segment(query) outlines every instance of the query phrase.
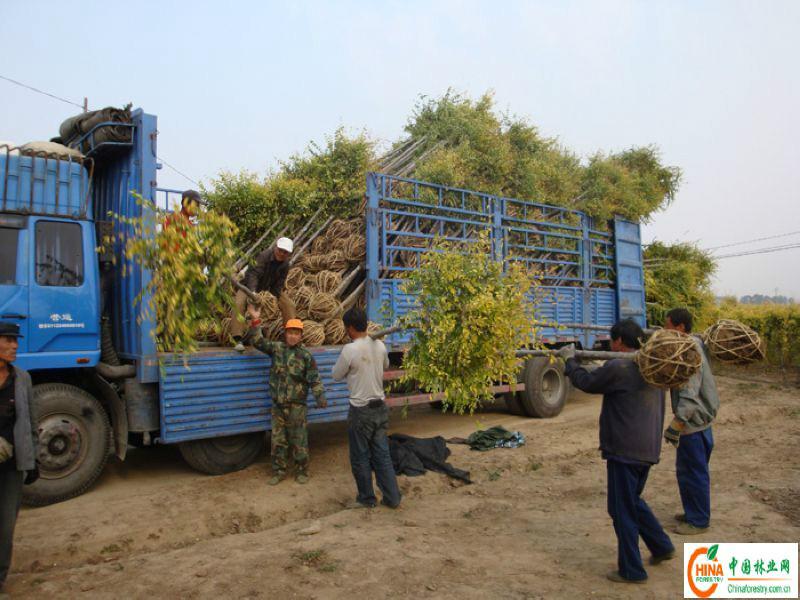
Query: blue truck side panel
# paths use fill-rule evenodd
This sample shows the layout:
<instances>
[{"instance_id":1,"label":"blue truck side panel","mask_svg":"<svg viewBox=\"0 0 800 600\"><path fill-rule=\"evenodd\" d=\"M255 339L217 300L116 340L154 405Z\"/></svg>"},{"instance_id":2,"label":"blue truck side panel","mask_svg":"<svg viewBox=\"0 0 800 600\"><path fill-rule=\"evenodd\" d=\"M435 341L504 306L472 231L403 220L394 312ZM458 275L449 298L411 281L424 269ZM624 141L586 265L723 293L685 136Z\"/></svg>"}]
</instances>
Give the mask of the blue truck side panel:
<instances>
[{"instance_id":1,"label":"blue truck side panel","mask_svg":"<svg viewBox=\"0 0 800 600\"><path fill-rule=\"evenodd\" d=\"M616 289L619 318L632 318L642 326L646 327L646 313L643 262L640 229L638 224L617 218L615 222L616 254L615 259L617 278Z\"/></svg>"},{"instance_id":2,"label":"blue truck side panel","mask_svg":"<svg viewBox=\"0 0 800 600\"><path fill-rule=\"evenodd\" d=\"M271 359L255 350L242 355L220 350L199 353L189 356L186 365L180 357L166 357L164 371L160 383L161 425L160 442L172 443L205 438L270 430L272 401L269 391L268 381ZM325 409L314 409L309 412L309 422L339 421L346 418L349 403L346 383L332 381L331 372L339 353L339 348L311 348L326 390L328 405ZM308 401L310 408L315 404L310 394Z\"/></svg>"},{"instance_id":3,"label":"blue truck side panel","mask_svg":"<svg viewBox=\"0 0 800 600\"><path fill-rule=\"evenodd\" d=\"M116 221L111 213L131 218L156 217L132 195L132 191L140 194L145 200L154 201L156 184L156 117L137 109L132 115L134 125L132 146L129 151L117 154L99 169L94 184L95 213L97 220ZM137 364L137 378L144 383L157 382L159 378L155 342L152 336L153 322L145 317L144 307L150 299L146 297L139 303L139 296L149 280L150 274L136 265L134 261L124 258L124 236L132 234L132 228L115 222L115 242L114 252L117 262L113 277L112 322L114 344L120 356Z\"/></svg>"},{"instance_id":4,"label":"blue truck side panel","mask_svg":"<svg viewBox=\"0 0 800 600\"><path fill-rule=\"evenodd\" d=\"M379 174L368 174L367 262L368 290L377 290L368 299L368 315L370 320L388 325L414 308L414 298L402 292L402 272L415 269L420 257L434 236L460 242L475 242L480 234L489 233L495 259L505 263L519 262L538 273L541 285L536 286L530 297L540 329L538 336L547 343L575 341L588 348L609 336L602 328L608 328L621 316L634 316L644 324L644 308L641 249L638 224L616 218L612 231L597 227L593 219L578 211ZM387 345L400 350L411 338L406 331L388 337ZM621 296L614 279L623 283Z\"/></svg>"}]
</instances>

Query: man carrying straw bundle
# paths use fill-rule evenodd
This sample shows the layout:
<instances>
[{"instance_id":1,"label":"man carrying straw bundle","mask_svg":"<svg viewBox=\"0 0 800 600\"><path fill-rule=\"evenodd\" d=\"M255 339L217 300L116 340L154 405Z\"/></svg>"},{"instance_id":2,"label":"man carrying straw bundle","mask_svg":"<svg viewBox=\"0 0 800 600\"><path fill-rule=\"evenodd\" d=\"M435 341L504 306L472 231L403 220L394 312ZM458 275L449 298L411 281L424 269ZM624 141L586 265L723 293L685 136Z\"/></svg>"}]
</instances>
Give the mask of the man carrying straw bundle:
<instances>
[{"instance_id":1,"label":"man carrying straw bundle","mask_svg":"<svg viewBox=\"0 0 800 600\"><path fill-rule=\"evenodd\" d=\"M294 318L285 324L285 342L269 342L257 333L254 342L255 348L271 356L272 360L269 380L272 403L271 453L273 476L268 483L275 486L285 478L288 467L289 454L293 457L295 465L295 480L302 484L308 483L308 465L309 459L307 421L307 400L310 387L318 408L326 408L327 401L316 363L310 352L302 344L303 322Z\"/></svg>"},{"instance_id":2,"label":"man carrying straw bundle","mask_svg":"<svg viewBox=\"0 0 800 600\"><path fill-rule=\"evenodd\" d=\"M289 269L289 258L293 250L293 242L290 238L280 237L275 245L260 253L256 260L256 264L248 268L243 285L256 294L267 290L277 299L279 308L284 322L295 319L296 315L295 304L284 290ZM261 322L260 318L261 312L260 307L249 302L248 297L244 291L239 290L235 298L236 310L231 325L231 335L236 343L235 349L240 352L244 352L243 336L245 329L245 323L242 319L245 308L250 319L250 329L253 334L259 327Z\"/></svg>"},{"instance_id":3,"label":"man carrying straw bundle","mask_svg":"<svg viewBox=\"0 0 800 600\"><path fill-rule=\"evenodd\" d=\"M710 523L710 480L709 463L714 444L711 426L719 408L719 398L715 382L702 342L695 337L695 341L702 359L701 369L682 388L670 390L674 418L664 434L665 439L676 448L676 473L681 500L684 512L675 516L679 523L674 532L683 535L697 535L707 531ZM667 314L664 328L690 334L692 330L692 315L685 308L674 308Z\"/></svg>"},{"instance_id":4,"label":"man carrying straw bundle","mask_svg":"<svg viewBox=\"0 0 800 600\"><path fill-rule=\"evenodd\" d=\"M607 485L608 507L618 541L618 569L607 574L609 580L620 583L644 583L648 576L643 566L638 541L641 536L651 553L650 565L655 565L674 557L676 549L642 496L651 466L659 462L665 410L664 392L645 382L635 361L627 359L613 359L591 372L576 362L574 345L559 349L558 354L567 361L565 372L576 387L584 392L603 395L600 417L600 448L607 465L608 481ZM640 326L630 318L617 322L611 329L611 349L615 352L633 353L640 347L644 334Z\"/></svg>"}]
</instances>

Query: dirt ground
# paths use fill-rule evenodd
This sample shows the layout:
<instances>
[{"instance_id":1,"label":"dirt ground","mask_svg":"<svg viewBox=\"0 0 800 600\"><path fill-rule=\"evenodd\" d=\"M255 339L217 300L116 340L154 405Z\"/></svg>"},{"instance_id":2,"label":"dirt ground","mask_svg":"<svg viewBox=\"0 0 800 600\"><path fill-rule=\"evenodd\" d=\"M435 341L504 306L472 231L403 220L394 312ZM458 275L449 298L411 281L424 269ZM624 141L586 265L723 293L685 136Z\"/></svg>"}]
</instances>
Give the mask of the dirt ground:
<instances>
[{"instance_id":1,"label":"dirt ground","mask_svg":"<svg viewBox=\"0 0 800 600\"><path fill-rule=\"evenodd\" d=\"M110 464L100 482L86 495L54 506L23 510L18 522L13 569L5 590L13 597L147 597L380 598L554 598L672 598L682 596L682 559L648 568L650 579L644 587L609 583L603 575L616 565L616 540L606 509L605 468L597 450L598 397L574 393L561 416L542 421L511 416L502 405L471 417L443 415L424 407L411 411L407 419L393 412L392 430L419 436L465 436L476 429L498 424L524 432L527 446L480 453L453 444L452 464L471 471L475 484L463 485L434 472L417 478L400 477L404 498L401 509L344 510L342 504L355 496L349 469L345 426L340 422L311 428L312 479L305 487L290 480L269 488L267 458L244 471L215 478L190 471L171 446L136 450L125 463ZM706 541L671 535L681 557L683 541L766 542L800 540L800 387L761 374L718 378L723 406L714 430L716 445L712 459L713 529ZM673 515L680 510L672 447L664 447L661 463L652 470L644 496L669 532L674 525Z\"/></svg>"}]
</instances>

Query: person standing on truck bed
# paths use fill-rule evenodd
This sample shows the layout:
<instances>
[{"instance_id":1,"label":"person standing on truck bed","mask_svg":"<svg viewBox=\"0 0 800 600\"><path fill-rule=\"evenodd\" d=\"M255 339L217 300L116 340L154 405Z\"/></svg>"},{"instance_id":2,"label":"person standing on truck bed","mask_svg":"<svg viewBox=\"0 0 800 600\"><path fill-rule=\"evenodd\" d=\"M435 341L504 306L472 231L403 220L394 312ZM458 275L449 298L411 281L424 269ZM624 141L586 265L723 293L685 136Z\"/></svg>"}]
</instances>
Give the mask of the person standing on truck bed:
<instances>
[{"instance_id":1,"label":"person standing on truck bed","mask_svg":"<svg viewBox=\"0 0 800 600\"><path fill-rule=\"evenodd\" d=\"M684 512L675 516L679 522L674 532L683 535L696 535L706 532L710 524L710 481L709 462L714 445L712 425L718 411L720 403L715 381L702 343L696 336L694 339L702 358L702 367L682 388L670 390L672 408L674 417L663 437L676 448L676 475L682 504ZM664 328L690 334L692 330L692 315L685 308L675 308L667 313Z\"/></svg>"},{"instance_id":2,"label":"person standing on truck bed","mask_svg":"<svg viewBox=\"0 0 800 600\"><path fill-rule=\"evenodd\" d=\"M383 388L383 372L389 365L388 355L383 341L371 339L367 333L367 318L364 310L353 307L344 314L343 321L349 336L353 341L344 346L332 372L333 379L339 381L347 379L350 401L348 420L349 453L352 472L357 486L357 494L355 502L348 505L353 508L373 508L377 503L373 487L372 474L374 469L378 487L383 495L381 503L391 508L397 508L402 500L390 454L387 435L389 411Z\"/></svg>"},{"instance_id":3,"label":"person standing on truck bed","mask_svg":"<svg viewBox=\"0 0 800 600\"><path fill-rule=\"evenodd\" d=\"M284 290L289 268L289 258L293 250L293 242L290 238L280 237L274 247L270 247L258 255L255 265L249 267L245 275L244 286L254 293L268 291L277 299L283 321L286 322L296 318L295 304ZM235 349L240 352L244 351L243 336L245 329L245 323L241 320L246 307L247 313L250 317L250 327L253 332L260 324L260 308L250 303L244 291L239 290L235 298L236 310L231 325L231 333L236 344Z\"/></svg>"},{"instance_id":4,"label":"person standing on truck bed","mask_svg":"<svg viewBox=\"0 0 800 600\"><path fill-rule=\"evenodd\" d=\"M180 226L186 228L192 225L191 219L197 216L199 209L201 198L200 193L194 190L186 190L182 193L181 202L181 210L178 212L174 212L167 216L164 222L164 229L176 226ZM187 237L184 231L183 237Z\"/></svg>"},{"instance_id":5,"label":"person standing on truck bed","mask_svg":"<svg viewBox=\"0 0 800 600\"><path fill-rule=\"evenodd\" d=\"M11 364L16 358L20 334L18 324L0 321L0 590L1 592L11 564L14 528L21 502L23 484L35 483L39 475L35 461L36 451L36 428L30 413L30 401L32 397L32 384L30 376L27 372Z\"/></svg>"},{"instance_id":6,"label":"person standing on truck bed","mask_svg":"<svg viewBox=\"0 0 800 600\"><path fill-rule=\"evenodd\" d=\"M296 471L295 476L297 483L307 484L309 458L307 424L307 400L310 387L318 408L326 408L327 401L316 363L310 352L302 345L303 323L297 319L287 321L285 328L285 342L268 342L257 333L253 344L255 348L271 356L272 360L269 383L272 401L271 452L273 476L268 483L275 486L286 477L289 454L293 456Z\"/></svg>"},{"instance_id":7,"label":"person standing on truck bed","mask_svg":"<svg viewBox=\"0 0 800 600\"><path fill-rule=\"evenodd\" d=\"M559 349L558 354L566 360L566 373L576 388L588 393L603 395L599 424L600 428L600 448L607 465L607 498L608 508L618 540L618 569L607 574L611 581L623 583L644 583L648 577L642 563L638 542L640 535L651 553L650 565L654 565L674 557L675 549L669 537L641 495L644 489L650 468L659 462L665 411L665 400L663 392L645 382L636 363L628 359L613 359L591 372L577 362L573 345ZM644 334L640 326L630 318L617 322L611 329L611 351L632 353L640 347Z\"/></svg>"}]
</instances>

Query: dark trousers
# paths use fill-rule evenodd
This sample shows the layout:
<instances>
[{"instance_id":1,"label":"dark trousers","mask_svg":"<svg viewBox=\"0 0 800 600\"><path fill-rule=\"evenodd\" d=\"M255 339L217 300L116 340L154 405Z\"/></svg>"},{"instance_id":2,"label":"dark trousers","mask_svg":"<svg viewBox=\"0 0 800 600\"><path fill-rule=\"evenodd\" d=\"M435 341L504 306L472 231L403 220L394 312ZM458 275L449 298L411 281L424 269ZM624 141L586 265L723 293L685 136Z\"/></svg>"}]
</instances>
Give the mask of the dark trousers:
<instances>
[{"instance_id":1,"label":"dark trousers","mask_svg":"<svg viewBox=\"0 0 800 600\"><path fill-rule=\"evenodd\" d=\"M710 522L711 509L710 504L710 482L709 463L714 444L712 432L710 427L702 431L681 436L679 445L676 452L676 474L682 503L687 522L697 527L707 527Z\"/></svg>"},{"instance_id":2,"label":"dark trousers","mask_svg":"<svg viewBox=\"0 0 800 600\"><path fill-rule=\"evenodd\" d=\"M18 513L21 504L23 480L24 473L17 470L0 469L0 589L1 591L11 564L14 531Z\"/></svg>"},{"instance_id":3,"label":"dark trousers","mask_svg":"<svg viewBox=\"0 0 800 600\"><path fill-rule=\"evenodd\" d=\"M400 504L401 497L389 450L387 434L389 409L386 405L374 408L366 407L355 407L351 405L349 411L348 420L349 453L352 472L357 486L357 502L367 505L375 505L377 501L373 487L372 472L374 471L378 486L383 496L383 503L394 508Z\"/></svg>"},{"instance_id":4,"label":"dark trousers","mask_svg":"<svg viewBox=\"0 0 800 600\"><path fill-rule=\"evenodd\" d=\"M614 460L607 460L608 484L608 512L612 519L618 542L618 569L621 576L631 580L642 580L647 578L639 549L640 535L653 556L660 556L675 550L672 542L647 504L641 497L648 477L650 467L627 464Z\"/></svg>"}]
</instances>

